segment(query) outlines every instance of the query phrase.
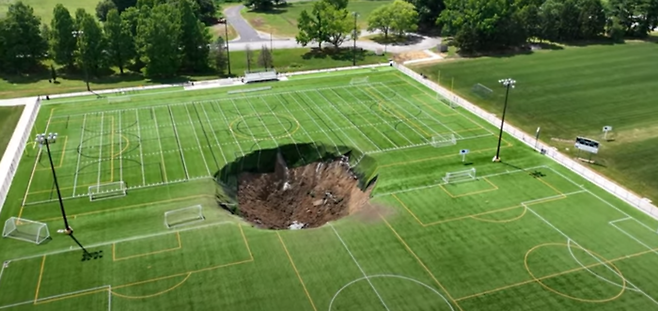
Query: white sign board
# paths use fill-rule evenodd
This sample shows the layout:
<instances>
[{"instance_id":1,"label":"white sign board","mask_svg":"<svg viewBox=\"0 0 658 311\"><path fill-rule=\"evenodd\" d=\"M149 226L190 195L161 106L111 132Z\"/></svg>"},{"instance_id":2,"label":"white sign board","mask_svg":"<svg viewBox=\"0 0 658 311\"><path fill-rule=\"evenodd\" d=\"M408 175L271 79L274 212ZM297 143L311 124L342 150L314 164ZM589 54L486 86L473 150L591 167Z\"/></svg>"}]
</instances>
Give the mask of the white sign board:
<instances>
[{"instance_id":1,"label":"white sign board","mask_svg":"<svg viewBox=\"0 0 658 311\"><path fill-rule=\"evenodd\" d=\"M468 154L470 151L469 149L461 149L459 154L462 155Z\"/></svg>"},{"instance_id":2,"label":"white sign board","mask_svg":"<svg viewBox=\"0 0 658 311\"><path fill-rule=\"evenodd\" d=\"M611 126L604 126L602 130L604 132L608 132L612 130L614 128Z\"/></svg>"},{"instance_id":3,"label":"white sign board","mask_svg":"<svg viewBox=\"0 0 658 311\"><path fill-rule=\"evenodd\" d=\"M577 137L575 143L575 148L581 150L592 153L596 154L598 153L599 145L600 145L598 141L595 141L587 138L581 137Z\"/></svg>"}]
</instances>

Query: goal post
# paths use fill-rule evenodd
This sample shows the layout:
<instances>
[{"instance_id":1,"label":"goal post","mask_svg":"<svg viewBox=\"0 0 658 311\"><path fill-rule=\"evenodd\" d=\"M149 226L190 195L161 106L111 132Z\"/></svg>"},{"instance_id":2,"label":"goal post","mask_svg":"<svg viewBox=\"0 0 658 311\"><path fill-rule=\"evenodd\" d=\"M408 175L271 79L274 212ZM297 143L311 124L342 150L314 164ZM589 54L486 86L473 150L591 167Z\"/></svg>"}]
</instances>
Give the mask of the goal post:
<instances>
[{"instance_id":1,"label":"goal post","mask_svg":"<svg viewBox=\"0 0 658 311\"><path fill-rule=\"evenodd\" d=\"M454 133L450 133L452 134L446 134L444 135L438 134L432 137L432 139L430 143L433 147L438 148L447 146L456 145L457 141L456 137L455 137Z\"/></svg>"},{"instance_id":2,"label":"goal post","mask_svg":"<svg viewBox=\"0 0 658 311\"><path fill-rule=\"evenodd\" d=\"M350 85L353 85L366 84L369 82L369 78L367 75L366 77L354 78L353 77L350 81Z\"/></svg>"},{"instance_id":3,"label":"goal post","mask_svg":"<svg viewBox=\"0 0 658 311\"><path fill-rule=\"evenodd\" d=\"M447 172L445 176L443 179L444 183L448 184L449 183L455 183L460 182L471 181L476 179L476 169L474 168L470 168L472 169L467 170L452 172Z\"/></svg>"},{"instance_id":4,"label":"goal post","mask_svg":"<svg viewBox=\"0 0 658 311\"><path fill-rule=\"evenodd\" d=\"M484 99L487 99L491 97L493 93L493 90L479 83L477 83L472 87L471 91L476 95Z\"/></svg>"},{"instance_id":5,"label":"goal post","mask_svg":"<svg viewBox=\"0 0 658 311\"><path fill-rule=\"evenodd\" d=\"M205 216L203 214L203 209L201 205L195 205L189 207L173 210L168 211L164 213L164 223L166 227L170 229L173 228L200 222L205 220Z\"/></svg>"},{"instance_id":6,"label":"goal post","mask_svg":"<svg viewBox=\"0 0 658 311\"><path fill-rule=\"evenodd\" d=\"M91 201L120 197L126 196L126 192L127 188L124 181L116 181L118 182L113 182L94 185L89 187L88 192L90 200Z\"/></svg>"},{"instance_id":7,"label":"goal post","mask_svg":"<svg viewBox=\"0 0 658 311\"><path fill-rule=\"evenodd\" d=\"M5 221L2 236L4 238L10 238L40 244L49 239L50 235L47 224L40 222L30 220L16 217L11 217Z\"/></svg>"}]
</instances>

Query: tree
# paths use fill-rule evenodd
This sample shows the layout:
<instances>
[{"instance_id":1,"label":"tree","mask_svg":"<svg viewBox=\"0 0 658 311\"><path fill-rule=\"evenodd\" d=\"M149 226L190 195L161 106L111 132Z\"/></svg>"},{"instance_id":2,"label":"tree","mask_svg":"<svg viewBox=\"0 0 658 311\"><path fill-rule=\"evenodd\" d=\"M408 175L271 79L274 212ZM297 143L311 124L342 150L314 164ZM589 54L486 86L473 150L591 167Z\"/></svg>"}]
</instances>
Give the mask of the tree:
<instances>
[{"instance_id":1,"label":"tree","mask_svg":"<svg viewBox=\"0 0 658 311\"><path fill-rule=\"evenodd\" d=\"M193 10L194 3L189 0L180 0L179 5L180 15L181 35L182 57L182 68L185 70L198 72L208 69L208 63L209 45L211 37L207 29L203 23L198 20Z\"/></svg>"},{"instance_id":2,"label":"tree","mask_svg":"<svg viewBox=\"0 0 658 311\"><path fill-rule=\"evenodd\" d=\"M436 24L437 18L445 8L444 0L405 0L414 5L415 9L418 14L419 19L418 24L421 28L433 28Z\"/></svg>"},{"instance_id":3,"label":"tree","mask_svg":"<svg viewBox=\"0 0 658 311\"><path fill-rule=\"evenodd\" d=\"M379 7L371 12L368 18L368 26L367 30L372 31L379 30L384 34L384 38L387 39L393 24L393 13L390 5L385 5Z\"/></svg>"},{"instance_id":4,"label":"tree","mask_svg":"<svg viewBox=\"0 0 658 311\"><path fill-rule=\"evenodd\" d=\"M41 24L40 19L34 15L34 11L32 7L24 4L21 0L11 5L10 5L6 14L6 18L0 20L0 62L3 66L0 70L18 73L27 71L36 68L45 57L48 47L46 40L42 37L40 28Z\"/></svg>"},{"instance_id":5,"label":"tree","mask_svg":"<svg viewBox=\"0 0 658 311\"><path fill-rule=\"evenodd\" d=\"M71 34L76 28L75 23L68 10L62 4L57 4L53 11L53 18L51 22L51 38L50 43L53 60L57 63L72 68L74 64L74 52L76 48L76 38Z\"/></svg>"},{"instance_id":6,"label":"tree","mask_svg":"<svg viewBox=\"0 0 658 311\"><path fill-rule=\"evenodd\" d=\"M270 68L273 68L273 60L271 51L268 49L266 45L262 45L261 51L258 57L258 64L265 68L266 70Z\"/></svg>"},{"instance_id":7,"label":"tree","mask_svg":"<svg viewBox=\"0 0 658 311\"><path fill-rule=\"evenodd\" d=\"M102 29L97 20L83 9L78 9L75 14L80 18L76 21L79 26L79 30L83 32L78 38L78 60L83 69L88 73L98 76L101 68L104 68L106 64L106 53L105 55L106 43Z\"/></svg>"},{"instance_id":8,"label":"tree","mask_svg":"<svg viewBox=\"0 0 658 311\"><path fill-rule=\"evenodd\" d=\"M620 25L624 27L626 35L636 37L645 37L654 29L658 26L658 0L610 0L609 3L611 20L615 20Z\"/></svg>"},{"instance_id":9,"label":"tree","mask_svg":"<svg viewBox=\"0 0 658 311\"><path fill-rule=\"evenodd\" d=\"M223 37L218 37L210 54L211 60L217 73L221 76L225 75L225 73L228 63L228 59L226 53L225 45Z\"/></svg>"},{"instance_id":10,"label":"tree","mask_svg":"<svg viewBox=\"0 0 658 311\"><path fill-rule=\"evenodd\" d=\"M117 10L117 7L115 3L111 0L101 0L97 5L95 11L96 9L96 15L98 19L102 22L105 22L107 17L108 12L112 10Z\"/></svg>"},{"instance_id":11,"label":"tree","mask_svg":"<svg viewBox=\"0 0 658 311\"><path fill-rule=\"evenodd\" d=\"M210 0L196 0L197 15L200 21L201 21L206 25L211 25L216 23L217 17L216 19L217 13L217 8L214 1Z\"/></svg>"},{"instance_id":12,"label":"tree","mask_svg":"<svg viewBox=\"0 0 658 311\"><path fill-rule=\"evenodd\" d=\"M53 82L57 82L57 74L55 69L53 65L52 66L51 64L50 69L51 78Z\"/></svg>"},{"instance_id":13,"label":"tree","mask_svg":"<svg viewBox=\"0 0 658 311\"><path fill-rule=\"evenodd\" d=\"M112 1L115 5L116 9L120 12L118 13L122 13L126 10L131 7L135 7L137 4L137 0L112 0Z\"/></svg>"},{"instance_id":14,"label":"tree","mask_svg":"<svg viewBox=\"0 0 658 311\"><path fill-rule=\"evenodd\" d=\"M152 77L172 77L179 70L180 64L180 37L181 33L179 12L173 6L166 4L155 5L150 11L148 18L140 21L137 30L137 41L140 48L141 59L146 65L146 75Z\"/></svg>"},{"instance_id":15,"label":"tree","mask_svg":"<svg viewBox=\"0 0 658 311\"><path fill-rule=\"evenodd\" d=\"M248 44L247 46L246 44L245 51L247 68L247 72L251 72L251 65L253 62L253 52Z\"/></svg>"},{"instance_id":16,"label":"tree","mask_svg":"<svg viewBox=\"0 0 658 311\"><path fill-rule=\"evenodd\" d=\"M320 49L323 42L329 42L333 44L337 47L346 39L347 35L353 28L351 19L348 17L348 13L346 9L338 9L328 0L321 0L314 3L310 14L306 9L302 11L298 20L298 27L299 31L296 37L296 41L304 46L313 41L317 42Z\"/></svg>"},{"instance_id":17,"label":"tree","mask_svg":"<svg viewBox=\"0 0 658 311\"><path fill-rule=\"evenodd\" d=\"M348 4L348 0L328 0L330 4L334 6L335 8L339 10L346 9Z\"/></svg>"},{"instance_id":18,"label":"tree","mask_svg":"<svg viewBox=\"0 0 658 311\"><path fill-rule=\"evenodd\" d=\"M244 0L244 5L248 7L252 7L254 9L252 10L261 11L268 11L272 9L274 5L272 0Z\"/></svg>"},{"instance_id":19,"label":"tree","mask_svg":"<svg viewBox=\"0 0 658 311\"><path fill-rule=\"evenodd\" d=\"M397 33L398 36L403 36L407 32L415 31L417 29L418 17L418 13L414 10L414 6L411 4L402 0L396 0L389 6L391 7L390 11L393 17L391 28L393 30Z\"/></svg>"},{"instance_id":20,"label":"tree","mask_svg":"<svg viewBox=\"0 0 658 311\"><path fill-rule=\"evenodd\" d=\"M116 66L120 69L120 73L124 75L124 69L132 58L135 56L134 42L130 27L130 25L122 20L117 9L111 9L108 13L106 22L104 24L104 29L107 46L108 60L110 65Z\"/></svg>"}]
</instances>

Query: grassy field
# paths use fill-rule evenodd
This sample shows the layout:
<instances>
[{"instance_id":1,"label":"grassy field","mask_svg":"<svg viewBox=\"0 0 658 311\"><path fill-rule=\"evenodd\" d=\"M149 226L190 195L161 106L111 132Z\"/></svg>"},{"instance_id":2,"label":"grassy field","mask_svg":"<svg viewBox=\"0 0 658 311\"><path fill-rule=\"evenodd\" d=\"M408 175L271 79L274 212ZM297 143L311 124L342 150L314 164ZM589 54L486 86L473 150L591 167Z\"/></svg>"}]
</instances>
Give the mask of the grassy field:
<instances>
[{"instance_id":1,"label":"grassy field","mask_svg":"<svg viewBox=\"0 0 658 311\"><path fill-rule=\"evenodd\" d=\"M0 159L2 156L17 124L23 110L23 106L14 106L10 107L0 107L0 133L4 133L0 138Z\"/></svg>"},{"instance_id":2,"label":"grassy field","mask_svg":"<svg viewBox=\"0 0 658 311\"><path fill-rule=\"evenodd\" d=\"M311 11L313 2L295 2L269 12L259 12L251 11L246 8L242 10L242 16L255 28L260 31L267 33L272 32L274 36L285 37L293 37L298 33L297 24L297 20L301 12L305 10ZM360 15L357 20L358 26L361 30L367 28L367 19L370 13L377 7L388 4L393 1L385 0L361 0L357 1L350 1L347 8L348 12L358 12Z\"/></svg>"},{"instance_id":3,"label":"grassy field","mask_svg":"<svg viewBox=\"0 0 658 311\"><path fill-rule=\"evenodd\" d=\"M23 0L24 3L33 7L35 15L41 18L42 22L50 25L53 15L52 16L53 8L58 4L62 4L71 12L72 17L78 8L83 8L89 13L95 16L95 9L98 1L94 0ZM5 1L0 1L0 17L4 17L9 7L14 1L7 0Z\"/></svg>"},{"instance_id":4,"label":"grassy field","mask_svg":"<svg viewBox=\"0 0 658 311\"><path fill-rule=\"evenodd\" d=\"M656 122L658 107L655 103L658 93L655 80L656 43L635 42L619 45L604 45L584 47L571 47L555 51L541 51L530 54L510 57L488 57L477 59L465 59L416 68L436 80L440 70L441 84L450 88L454 77L454 87L456 92L491 112L501 115L505 90L496 82L501 78L511 77L517 80L517 87L511 92L507 120L532 134L541 125L541 140L558 147L562 151L577 156L572 143L576 136L585 136L600 141L602 145L600 152L592 158L597 162L593 168L619 181L627 187L658 202L658 168L655 164L655 155L658 150L658 126ZM493 90L492 96L485 98L472 92L472 87L479 82ZM607 125L614 126L610 142L603 138L602 127Z\"/></svg>"},{"instance_id":5,"label":"grassy field","mask_svg":"<svg viewBox=\"0 0 658 311\"><path fill-rule=\"evenodd\" d=\"M77 239L98 257L85 260L70 238L54 233L62 226L47 163L32 144L28 145L0 219L18 215L47 223L53 238L40 246L12 239L0 239L0 260L6 261L0 273L0 307L15 310L159 310L166 309L279 310L647 310L658 307L657 270L646 268L658 265L658 223L513 140L503 140L503 163L490 163L497 139L496 130L460 109L452 109L430 91L387 66L377 71L366 70L294 77L289 81L258 85L273 89L228 94L226 88L198 91L164 90L115 96L112 105L106 99L80 98L52 101L41 109L34 132L58 132L60 136L52 150L70 221ZM305 142L353 146L376 159L379 176L373 196L378 208L310 230L271 231L254 228L216 206L213 174L235 158L258 149ZM173 229L164 227L164 212L197 204L203 206L204 222ZM88 186L124 180L129 189L126 197L89 202ZM476 173L462 174L462 182L441 180L449 172L476 169ZM457 151L471 149L464 164ZM368 83L351 84L367 75Z\"/></svg>"},{"instance_id":6,"label":"grassy field","mask_svg":"<svg viewBox=\"0 0 658 311\"><path fill-rule=\"evenodd\" d=\"M45 72L39 75L23 76L0 76L0 99L84 91L87 90L81 75L67 76L58 78L59 84L49 83L50 73ZM352 66L352 51L343 51L339 53L322 53L306 48L300 49L277 49L273 51L273 60L276 69L281 72L287 72L346 66ZM163 80L156 80L144 79L143 75L129 74L124 76L116 75L93 80L90 84L93 90L151 85L156 84L204 80L219 78L215 75L203 75ZM246 55L244 51L234 51L230 54L232 74L242 76L247 68L246 61ZM358 55L357 60L359 64L370 64L388 61L385 56L377 56L371 52L364 51L363 54ZM258 58L260 50L254 47L254 63Z\"/></svg>"}]
</instances>

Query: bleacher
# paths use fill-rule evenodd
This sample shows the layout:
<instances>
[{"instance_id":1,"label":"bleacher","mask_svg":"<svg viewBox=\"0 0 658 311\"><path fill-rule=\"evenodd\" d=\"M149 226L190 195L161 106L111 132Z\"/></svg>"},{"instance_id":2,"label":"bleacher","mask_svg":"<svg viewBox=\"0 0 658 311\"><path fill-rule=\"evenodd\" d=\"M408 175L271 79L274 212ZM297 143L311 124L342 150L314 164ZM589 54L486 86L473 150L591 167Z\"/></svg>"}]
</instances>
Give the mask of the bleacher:
<instances>
[{"instance_id":1,"label":"bleacher","mask_svg":"<svg viewBox=\"0 0 658 311\"><path fill-rule=\"evenodd\" d=\"M262 82L265 81L274 81L278 80L278 75L276 71L272 70L273 71L251 72L245 72L244 83Z\"/></svg>"}]
</instances>

